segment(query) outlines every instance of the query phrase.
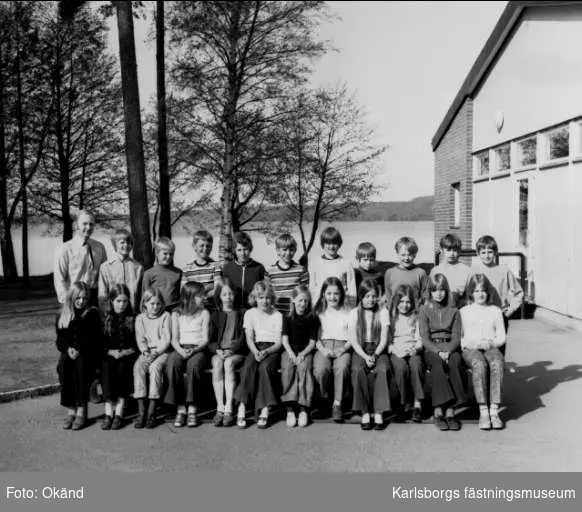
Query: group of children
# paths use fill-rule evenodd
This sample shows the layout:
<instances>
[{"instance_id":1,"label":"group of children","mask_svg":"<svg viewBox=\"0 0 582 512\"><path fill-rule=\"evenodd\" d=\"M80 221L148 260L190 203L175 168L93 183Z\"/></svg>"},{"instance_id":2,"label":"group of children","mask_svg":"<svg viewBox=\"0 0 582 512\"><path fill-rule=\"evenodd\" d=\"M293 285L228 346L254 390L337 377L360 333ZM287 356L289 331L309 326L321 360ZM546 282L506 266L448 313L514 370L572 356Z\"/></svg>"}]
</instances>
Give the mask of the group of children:
<instances>
[{"instance_id":1,"label":"group of children","mask_svg":"<svg viewBox=\"0 0 582 512\"><path fill-rule=\"evenodd\" d=\"M426 391L430 392L435 425L441 430L460 430L456 410L467 401L465 368L471 368L474 394L480 410L479 429L502 429L500 411L507 319L520 306L524 293L509 268L498 263L498 247L493 237L483 236L475 246L482 263L469 267L460 261L461 240L449 233L440 242L443 261L428 274L414 263L418 248L414 240L403 236L395 245L398 263L384 271L376 260L376 249L368 241L357 246L356 267L339 254L343 237L333 226L321 232L322 254L309 261L309 272L294 260L298 243L287 233L276 238L277 263L267 268L251 258L253 247L250 237L244 232L235 233L234 261L221 265L210 259L213 237L204 229L195 233L193 243L196 258L183 271L173 266L174 242L164 237L156 242L156 264L144 273L140 289L129 289L128 284L111 283L99 291L101 311L89 304L88 286L78 282L72 285L57 320L57 346L61 354L58 369L61 385L61 404L69 410L63 428L78 430L86 425L86 408L94 369L99 366L105 403L104 430L122 428L125 401L132 396L139 403L134 428L156 427L156 407L160 401L175 407L174 427L198 427L200 406L205 402L204 372L211 367L216 409L213 425L246 427L249 408L255 407L258 428L267 428L274 408L281 403L287 407L286 426L308 426L315 397L330 405L333 421L342 422L346 409L361 415L362 430L383 430L389 411L421 423ZM115 248L134 244L130 233L119 229L112 239Z\"/></svg>"}]
</instances>

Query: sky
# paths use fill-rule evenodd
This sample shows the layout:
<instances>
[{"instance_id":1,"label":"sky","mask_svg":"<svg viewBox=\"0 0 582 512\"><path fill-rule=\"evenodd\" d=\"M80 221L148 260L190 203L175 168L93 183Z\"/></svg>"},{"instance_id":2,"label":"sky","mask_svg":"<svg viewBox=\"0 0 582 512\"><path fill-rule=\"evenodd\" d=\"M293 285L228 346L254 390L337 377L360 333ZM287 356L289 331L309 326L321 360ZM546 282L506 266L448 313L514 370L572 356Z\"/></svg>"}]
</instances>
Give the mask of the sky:
<instances>
[{"instance_id":1,"label":"sky","mask_svg":"<svg viewBox=\"0 0 582 512\"><path fill-rule=\"evenodd\" d=\"M375 201L406 201L416 197L434 194L432 138L470 69L506 6L507 1L383 1L329 1L330 12L340 17L320 27L319 37L330 41L339 52L331 52L314 63L313 86L325 86L344 81L366 111L368 122L374 129L377 143L389 146L377 182L379 186ZM153 18L150 14L145 21L137 20L135 28L141 106L146 107L156 97L155 44L146 42ZM112 49L117 53L117 36L115 23L111 23L112 29L110 37ZM149 11L154 2L144 2Z\"/></svg>"}]
</instances>

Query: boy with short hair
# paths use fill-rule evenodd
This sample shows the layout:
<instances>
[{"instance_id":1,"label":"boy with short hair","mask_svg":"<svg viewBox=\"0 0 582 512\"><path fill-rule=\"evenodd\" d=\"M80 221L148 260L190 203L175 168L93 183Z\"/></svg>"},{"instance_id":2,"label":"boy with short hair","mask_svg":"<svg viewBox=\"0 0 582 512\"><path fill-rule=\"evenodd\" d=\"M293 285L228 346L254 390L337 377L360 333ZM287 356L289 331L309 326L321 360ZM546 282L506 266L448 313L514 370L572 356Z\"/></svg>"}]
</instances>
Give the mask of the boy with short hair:
<instances>
[{"instance_id":1,"label":"boy with short hair","mask_svg":"<svg viewBox=\"0 0 582 512\"><path fill-rule=\"evenodd\" d=\"M422 303L426 295L426 291L428 280L426 272L421 268L415 265L414 261L418 252L418 246L413 238L404 236L400 238L395 245L395 249L398 259L398 265L387 270L384 277L384 284L387 304L391 304L392 295L400 285L409 285L413 290L417 307Z\"/></svg>"},{"instance_id":2,"label":"boy with short hair","mask_svg":"<svg viewBox=\"0 0 582 512\"><path fill-rule=\"evenodd\" d=\"M194 281L203 285L205 289L205 307L211 311L217 310L214 300L215 291L220 284L222 274L219 264L209 257L213 246L213 236L206 230L201 229L194 233L192 245L195 253L195 259L190 263L188 263L182 273L181 284L182 288L185 283Z\"/></svg>"},{"instance_id":3,"label":"boy with short hair","mask_svg":"<svg viewBox=\"0 0 582 512\"><path fill-rule=\"evenodd\" d=\"M499 307L503 312L506 330L508 326L508 319L523 304L524 293L519 282L511 270L504 264L498 264L498 246L496 241L491 235L485 235L478 239L476 245L476 251L481 261L475 264L471 267L469 276L480 273L484 274L489 280L493 288L492 299L493 304Z\"/></svg>"},{"instance_id":4,"label":"boy with short hair","mask_svg":"<svg viewBox=\"0 0 582 512\"><path fill-rule=\"evenodd\" d=\"M459 261L459 255L462 248L462 241L457 235L449 233L441 238L440 245L441 260L439 264L432 269L430 273L430 278L440 273L446 277L451 292L449 305L454 306L459 309L465 304L465 288L470 274L470 270L469 266Z\"/></svg>"},{"instance_id":5,"label":"boy with short hair","mask_svg":"<svg viewBox=\"0 0 582 512\"><path fill-rule=\"evenodd\" d=\"M141 298L141 288L144 271L142 265L131 257L130 254L134 245L134 239L131 233L125 229L117 229L111 238L111 242L116 253L114 257L105 262L100 266L98 284L98 298L101 311L106 311L109 298L109 293L113 285L118 284L122 284L126 285L130 293L129 301L135 316L139 311L139 306Z\"/></svg>"},{"instance_id":6,"label":"boy with short hair","mask_svg":"<svg viewBox=\"0 0 582 512\"><path fill-rule=\"evenodd\" d=\"M291 311L292 292L295 287L302 284L307 285L309 282L309 275L303 265L301 265L293 260L295 254L297 250L297 243L294 237L288 233L284 233L277 237L275 244L278 260L267 269L265 278L270 282L275 294L275 308L285 316Z\"/></svg>"},{"instance_id":7,"label":"boy with short hair","mask_svg":"<svg viewBox=\"0 0 582 512\"><path fill-rule=\"evenodd\" d=\"M355 282L356 290L358 290L361 283L366 280L371 280L375 281L381 297L384 293L384 276L385 270L380 267L376 259L376 248L371 242L361 242L356 249L356 259L359 265L354 270Z\"/></svg>"},{"instance_id":8,"label":"boy with short hair","mask_svg":"<svg viewBox=\"0 0 582 512\"><path fill-rule=\"evenodd\" d=\"M155 241L156 261L153 267L144 272L142 286L142 294L147 288L151 287L159 290L163 296L166 306L166 310L170 312L179 304L180 290L180 286L182 274L182 270L174 266L173 261L175 250L175 245L173 241L166 237L160 237Z\"/></svg>"},{"instance_id":9,"label":"boy with short hair","mask_svg":"<svg viewBox=\"0 0 582 512\"><path fill-rule=\"evenodd\" d=\"M330 226L323 230L320 236L320 244L323 251L320 257L315 257L309 264L309 271L310 291L314 306L319 298L322 286L325 280L330 277L336 277L342 282L346 295L346 305L350 307L355 306L356 298L356 290L354 272L352 265L349 261L343 258L338 252L343 243L342 236L336 228Z\"/></svg>"},{"instance_id":10,"label":"boy with short hair","mask_svg":"<svg viewBox=\"0 0 582 512\"><path fill-rule=\"evenodd\" d=\"M222 277L226 279L230 279L235 289L234 309L244 309L249 308L248 298L256 282L264 280L266 272L264 266L260 263L252 259L250 255L253 249L253 244L249 235L244 232L238 232L233 235L235 260L225 264L222 269Z\"/></svg>"}]
</instances>

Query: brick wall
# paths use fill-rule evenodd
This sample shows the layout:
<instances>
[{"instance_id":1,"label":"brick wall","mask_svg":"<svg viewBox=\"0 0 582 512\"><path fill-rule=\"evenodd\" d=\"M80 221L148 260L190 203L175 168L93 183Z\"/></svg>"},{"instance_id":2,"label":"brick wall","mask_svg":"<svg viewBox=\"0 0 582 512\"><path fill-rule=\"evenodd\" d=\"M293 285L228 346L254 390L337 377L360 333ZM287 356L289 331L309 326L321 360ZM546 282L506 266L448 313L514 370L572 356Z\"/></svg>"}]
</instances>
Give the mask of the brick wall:
<instances>
[{"instance_id":1,"label":"brick wall","mask_svg":"<svg viewBox=\"0 0 582 512\"><path fill-rule=\"evenodd\" d=\"M438 250L441 237L450 232L458 235L462 239L464 249L471 249L472 225L472 158L471 154L473 142L473 107L472 100L467 98L434 153L435 163L435 178L434 209L435 231L435 250ZM460 194L461 198L460 209L460 227L456 229L451 229L454 223L454 206L452 200L451 186L455 183L460 183Z\"/></svg>"}]
</instances>

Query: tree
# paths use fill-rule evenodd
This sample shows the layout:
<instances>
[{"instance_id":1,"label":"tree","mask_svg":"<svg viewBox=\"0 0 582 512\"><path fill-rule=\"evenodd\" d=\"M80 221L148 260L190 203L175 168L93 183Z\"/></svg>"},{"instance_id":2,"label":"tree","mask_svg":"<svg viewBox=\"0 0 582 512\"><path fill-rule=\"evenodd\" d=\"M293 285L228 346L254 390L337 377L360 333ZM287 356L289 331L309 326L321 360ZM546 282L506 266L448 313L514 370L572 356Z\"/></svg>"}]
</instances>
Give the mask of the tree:
<instances>
[{"instance_id":1,"label":"tree","mask_svg":"<svg viewBox=\"0 0 582 512\"><path fill-rule=\"evenodd\" d=\"M174 113L179 117L183 133L199 134L200 138L190 137L189 144L204 157L198 168L219 186L221 215L219 257L223 259L231 259L233 225L241 224L232 218L237 200L236 196L249 182L248 173L257 175L257 161L265 158L265 144L259 144L254 151L249 144L250 140L261 141L268 127L278 122L283 113L274 109L275 102L305 82L310 69L310 60L322 55L326 49L326 44L315 40L314 33L317 26L326 16L325 2L315 1L240 1L174 2L169 22L174 57L171 70L177 92ZM255 180L257 186L250 184L249 191L257 190L263 184ZM243 165L242 160L255 162L251 165Z\"/></svg>"},{"instance_id":2,"label":"tree","mask_svg":"<svg viewBox=\"0 0 582 512\"><path fill-rule=\"evenodd\" d=\"M54 114L51 119L49 135L40 170L31 188L35 213L63 222L63 241L69 240L73 235L72 209L88 209L100 219L106 219L116 214L127 213L127 202L122 193L126 187L119 177L123 164L121 88L115 69L115 58L107 52L106 27L103 17L93 10L87 7L81 9L71 21L63 21L54 10L47 12L44 21L44 36L51 51L51 57L47 65L55 100Z\"/></svg>"},{"instance_id":3,"label":"tree","mask_svg":"<svg viewBox=\"0 0 582 512\"><path fill-rule=\"evenodd\" d=\"M39 4L32 2L11 2L0 4L0 19L2 26L0 37L0 102L2 114L0 124L0 235L5 280L14 281L17 277L11 229L18 214L23 223L23 271L25 283L28 277L27 219L28 215L27 189L38 168L45 144L49 122L54 104L45 65L48 55L41 34L41 24L39 20ZM18 174L11 171L18 167Z\"/></svg>"},{"instance_id":4,"label":"tree","mask_svg":"<svg viewBox=\"0 0 582 512\"><path fill-rule=\"evenodd\" d=\"M128 1L117 1L112 3L116 11L119 36L119 48L124 110L127 171L129 195L130 219L131 228L135 239L134 250L135 258L148 268L153 262L153 255L150 234L143 142L135 49L132 2ZM60 12L64 19L72 19L81 6L87 2L80 0L63 0L59 2Z\"/></svg>"},{"instance_id":5,"label":"tree","mask_svg":"<svg viewBox=\"0 0 582 512\"><path fill-rule=\"evenodd\" d=\"M306 91L279 106L284 110L296 112L285 125L281 125L278 135L279 151L278 165L284 178L277 190L278 194L273 200L283 206L284 220L297 226L300 232L302 248L306 259L314 243L320 223L325 220L332 221L350 214L356 214L378 188L372 182L379 168L383 154L388 146L373 143L373 130L367 126L364 113L344 85L328 90Z\"/></svg>"},{"instance_id":6,"label":"tree","mask_svg":"<svg viewBox=\"0 0 582 512\"><path fill-rule=\"evenodd\" d=\"M156 58L158 122L158 150L159 172L159 235L171 238L171 228L172 224L171 217L170 183L170 176L168 166L168 146L166 120L167 115L166 108L165 65L165 37L164 4L163 0L157 0L156 5Z\"/></svg>"}]
</instances>

